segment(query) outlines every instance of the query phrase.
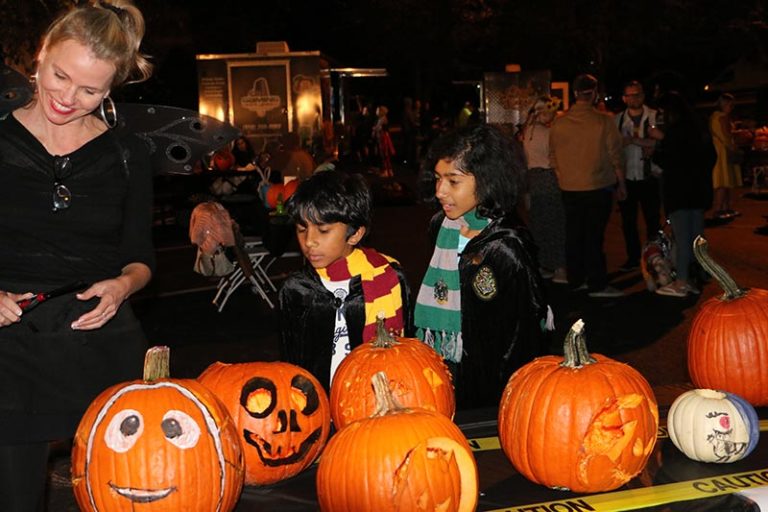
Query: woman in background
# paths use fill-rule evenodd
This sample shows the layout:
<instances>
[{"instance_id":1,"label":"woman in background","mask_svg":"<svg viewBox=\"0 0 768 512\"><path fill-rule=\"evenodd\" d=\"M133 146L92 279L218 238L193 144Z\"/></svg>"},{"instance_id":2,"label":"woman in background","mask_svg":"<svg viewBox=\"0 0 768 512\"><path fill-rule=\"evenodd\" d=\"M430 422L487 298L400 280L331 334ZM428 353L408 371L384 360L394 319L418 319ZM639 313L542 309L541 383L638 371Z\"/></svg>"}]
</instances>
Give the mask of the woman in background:
<instances>
[{"instance_id":1,"label":"woman in background","mask_svg":"<svg viewBox=\"0 0 768 512\"><path fill-rule=\"evenodd\" d=\"M732 134L732 120L731 115L734 109L734 95L725 92L719 98L717 102L718 109L712 113L709 122L709 127L717 156L712 173L713 186L715 190L714 218L727 219L741 214L733 209L731 201L732 189L742 185L741 167L738 162L740 152L736 146Z\"/></svg>"},{"instance_id":2,"label":"woman in background","mask_svg":"<svg viewBox=\"0 0 768 512\"><path fill-rule=\"evenodd\" d=\"M690 293L697 294L701 292L693 281L692 267L696 264L693 252L693 242L698 235L703 235L704 225L704 212L712 206L712 167L715 157L711 141L705 134L687 101L679 93L669 92L658 99L658 111L664 120L663 131L654 127L649 128L650 136L660 141L652 160L663 169L662 180L662 198L664 209L671 223L675 241L674 255L677 277L674 282L655 290L658 294L683 298Z\"/></svg>"}]
</instances>

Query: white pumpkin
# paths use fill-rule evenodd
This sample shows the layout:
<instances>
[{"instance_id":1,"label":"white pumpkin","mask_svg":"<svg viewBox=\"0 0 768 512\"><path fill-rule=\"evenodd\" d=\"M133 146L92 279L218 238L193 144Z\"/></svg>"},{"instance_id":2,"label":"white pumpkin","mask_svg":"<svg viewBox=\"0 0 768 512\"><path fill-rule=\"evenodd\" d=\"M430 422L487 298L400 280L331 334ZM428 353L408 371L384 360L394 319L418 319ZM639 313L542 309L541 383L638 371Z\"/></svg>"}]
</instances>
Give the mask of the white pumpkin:
<instances>
[{"instance_id":1,"label":"white pumpkin","mask_svg":"<svg viewBox=\"0 0 768 512\"><path fill-rule=\"evenodd\" d=\"M670 438L675 446L691 459L703 462L725 463L737 461L747 456L756 447L759 437L759 419L754 407L741 397L730 393L708 389L694 389L680 395L673 403L667 416L667 425Z\"/></svg>"}]
</instances>

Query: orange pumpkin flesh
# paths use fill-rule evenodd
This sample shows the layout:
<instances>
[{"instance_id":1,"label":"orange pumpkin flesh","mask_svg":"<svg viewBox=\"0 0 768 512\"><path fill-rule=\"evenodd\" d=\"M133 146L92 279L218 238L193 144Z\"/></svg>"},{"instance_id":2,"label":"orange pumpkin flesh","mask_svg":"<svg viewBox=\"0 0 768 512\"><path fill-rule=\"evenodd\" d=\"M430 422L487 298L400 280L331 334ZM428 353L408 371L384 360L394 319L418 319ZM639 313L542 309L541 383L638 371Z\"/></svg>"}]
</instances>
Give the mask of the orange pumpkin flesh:
<instances>
[{"instance_id":1,"label":"orange pumpkin flesh","mask_svg":"<svg viewBox=\"0 0 768 512\"><path fill-rule=\"evenodd\" d=\"M566 338L565 357L551 356L540 357L524 366L512 375L505 389L499 409L498 426L500 443L505 453L518 471L531 481L555 488L569 489L575 492L596 492L614 489L626 483L644 468L655 445L658 422L658 409L654 395L646 380L631 367L598 354L591 356L587 353L583 337L583 323L579 320Z\"/></svg>"},{"instance_id":2,"label":"orange pumpkin flesh","mask_svg":"<svg viewBox=\"0 0 768 512\"><path fill-rule=\"evenodd\" d=\"M239 497L243 483L243 462L241 449L232 420L224 407L210 391L194 380L168 379L168 347L152 347L147 354L144 379L112 386L100 394L92 403L81 420L74 439L72 455L72 480L74 493L80 509L84 511L134 512L139 509L147 512L204 511L226 512L233 509Z\"/></svg>"},{"instance_id":3,"label":"orange pumpkin flesh","mask_svg":"<svg viewBox=\"0 0 768 512\"><path fill-rule=\"evenodd\" d=\"M233 364L217 362L208 367L198 378L200 382L213 391L226 406L234 421L242 441L246 470L245 481L247 485L265 485L274 483L296 475L311 465L323 449L330 433L330 417L328 399L321 385L309 372L292 364L281 362L256 362Z\"/></svg>"},{"instance_id":4,"label":"orange pumpkin flesh","mask_svg":"<svg viewBox=\"0 0 768 512\"><path fill-rule=\"evenodd\" d=\"M438 412L452 419L455 412L455 396L450 372L440 356L430 347L418 339L395 337L386 332L383 319L379 319L376 338L356 347L344 359L335 372L330 392L331 416L335 425L340 428L356 420L369 417L376 412L377 404L375 393L371 385L371 379L377 372L385 371L390 380L389 387L398 403L405 407L417 407Z\"/></svg>"},{"instance_id":5,"label":"orange pumpkin flesh","mask_svg":"<svg viewBox=\"0 0 768 512\"><path fill-rule=\"evenodd\" d=\"M741 289L722 267L712 260L707 251L708 242L699 236L694 243L694 254L704 269L714 276L724 291L724 295L710 298L702 304L694 318L688 339L688 366L690 377L697 388L718 389L741 396L754 406L768 406L768 289Z\"/></svg>"},{"instance_id":6,"label":"orange pumpkin flesh","mask_svg":"<svg viewBox=\"0 0 768 512\"><path fill-rule=\"evenodd\" d=\"M458 511L473 511L477 505L478 491L477 467L469 445L458 427L443 415L422 409L399 407L388 387L388 377L381 371L374 376L373 381L380 408L372 417L353 422L336 433L328 443L318 466L317 479L317 492L321 510L374 510L378 512L414 510L425 510Z\"/></svg>"}]
</instances>

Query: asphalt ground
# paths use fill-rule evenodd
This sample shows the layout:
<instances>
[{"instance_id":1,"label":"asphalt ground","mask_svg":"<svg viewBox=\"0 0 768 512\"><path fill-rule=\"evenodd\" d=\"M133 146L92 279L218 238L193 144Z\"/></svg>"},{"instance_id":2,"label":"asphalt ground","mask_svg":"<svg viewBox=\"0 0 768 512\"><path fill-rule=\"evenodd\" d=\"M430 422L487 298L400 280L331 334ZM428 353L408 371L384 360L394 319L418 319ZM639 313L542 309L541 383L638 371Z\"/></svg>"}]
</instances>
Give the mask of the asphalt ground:
<instances>
[{"instance_id":1,"label":"asphalt ground","mask_svg":"<svg viewBox=\"0 0 768 512\"><path fill-rule=\"evenodd\" d=\"M171 346L171 374L178 378L193 378L214 361L235 362L277 359L278 332L276 312L246 286L237 289L221 313L211 304L217 280L200 276L191 271L196 249L188 242L183 207L181 212L170 212L164 226L159 222L155 230L158 265L154 281L131 300L151 342ZM551 353L559 353L564 335L575 320L582 318L586 325L589 350L627 363L641 372L655 389L660 404L668 404L682 391L691 387L686 365L686 339L692 320L702 302L722 292L714 281L707 283L699 296L680 298L661 296L648 291L640 271L622 273L617 270L625 260L618 210L614 209L607 229L605 247L612 285L624 291L625 297L613 299L592 299L583 292L572 292L564 285L548 283L549 300L554 312L556 329L550 347ZM413 200L414 172L397 168L394 182L368 174L375 197L375 210L369 245L398 259L404 267L414 294L427 265L432 251L425 234L433 209ZM710 252L741 286L768 289L766 266L768 237L754 232L768 223L768 195L745 188L736 191L734 207L743 214L728 222L709 222L704 233L710 244ZM69 445L62 442L55 445L51 463L48 510L54 512L77 511L69 482ZM269 270L278 288L283 277L301 264L300 258L283 258Z\"/></svg>"}]
</instances>

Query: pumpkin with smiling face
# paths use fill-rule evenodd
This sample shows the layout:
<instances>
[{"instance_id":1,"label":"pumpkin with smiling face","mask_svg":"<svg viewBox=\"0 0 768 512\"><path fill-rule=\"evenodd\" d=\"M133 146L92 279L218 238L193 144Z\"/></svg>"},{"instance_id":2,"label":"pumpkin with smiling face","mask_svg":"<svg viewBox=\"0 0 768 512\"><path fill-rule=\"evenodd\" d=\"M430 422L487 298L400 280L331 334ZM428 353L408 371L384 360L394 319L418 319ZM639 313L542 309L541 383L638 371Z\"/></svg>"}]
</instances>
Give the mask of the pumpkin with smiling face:
<instances>
[{"instance_id":1,"label":"pumpkin with smiling face","mask_svg":"<svg viewBox=\"0 0 768 512\"><path fill-rule=\"evenodd\" d=\"M296 475L312 464L324 447L330 433L330 410L327 395L315 377L303 368L284 362L256 362L229 364L218 362L208 367L198 378L201 383L213 391L227 407L236 425L243 444L246 470L245 481L247 485L265 485L274 483Z\"/></svg>"},{"instance_id":2,"label":"pumpkin with smiling face","mask_svg":"<svg viewBox=\"0 0 768 512\"><path fill-rule=\"evenodd\" d=\"M242 489L244 466L240 444L230 416L224 407L212 393L194 379L168 379L168 347L154 347L147 352L144 379L115 385L102 392L91 404L82 419L75 435L72 454L72 480L75 497L81 510L92 512L176 512L180 511L227 512L233 510Z\"/></svg>"}]
</instances>

